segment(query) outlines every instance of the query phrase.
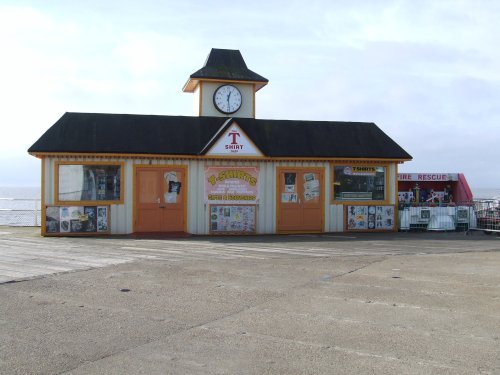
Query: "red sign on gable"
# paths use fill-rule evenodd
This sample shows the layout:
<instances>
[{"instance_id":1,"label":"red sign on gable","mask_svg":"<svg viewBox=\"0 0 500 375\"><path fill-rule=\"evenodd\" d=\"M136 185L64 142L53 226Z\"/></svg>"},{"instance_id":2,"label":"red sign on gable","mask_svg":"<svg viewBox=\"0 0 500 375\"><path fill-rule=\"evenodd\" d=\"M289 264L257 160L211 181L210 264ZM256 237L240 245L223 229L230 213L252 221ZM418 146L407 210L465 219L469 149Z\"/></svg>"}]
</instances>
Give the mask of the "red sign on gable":
<instances>
[{"instance_id":1,"label":"red sign on gable","mask_svg":"<svg viewBox=\"0 0 500 375\"><path fill-rule=\"evenodd\" d=\"M232 124L207 153L207 155L247 156L263 156L260 151L240 128L237 124Z\"/></svg>"}]
</instances>

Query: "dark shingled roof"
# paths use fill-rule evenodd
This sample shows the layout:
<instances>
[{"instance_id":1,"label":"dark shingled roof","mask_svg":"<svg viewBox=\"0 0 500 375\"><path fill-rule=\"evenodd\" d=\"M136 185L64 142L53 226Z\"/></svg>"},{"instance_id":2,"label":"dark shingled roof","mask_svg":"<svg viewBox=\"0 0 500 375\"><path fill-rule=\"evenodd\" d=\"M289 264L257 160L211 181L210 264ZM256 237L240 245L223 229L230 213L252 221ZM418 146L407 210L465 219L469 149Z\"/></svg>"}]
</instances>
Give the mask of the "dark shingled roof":
<instances>
[{"instance_id":1,"label":"dark shingled roof","mask_svg":"<svg viewBox=\"0 0 500 375\"><path fill-rule=\"evenodd\" d=\"M234 80L260 82L268 82L268 79L265 78L247 68L246 64L239 50L217 49L213 48L208 56L204 66L190 76L190 78L197 79L213 79Z\"/></svg>"},{"instance_id":2,"label":"dark shingled roof","mask_svg":"<svg viewBox=\"0 0 500 375\"><path fill-rule=\"evenodd\" d=\"M246 118L235 118L231 121L224 117L202 117L77 113L66 113L29 148L29 153L47 153L51 152L74 153L164 154L169 155L198 155L205 153L216 140L211 138L223 127L228 127L234 120L266 157L344 158L364 158L411 159L410 155L373 123L281 120L270 120Z\"/></svg>"}]
</instances>

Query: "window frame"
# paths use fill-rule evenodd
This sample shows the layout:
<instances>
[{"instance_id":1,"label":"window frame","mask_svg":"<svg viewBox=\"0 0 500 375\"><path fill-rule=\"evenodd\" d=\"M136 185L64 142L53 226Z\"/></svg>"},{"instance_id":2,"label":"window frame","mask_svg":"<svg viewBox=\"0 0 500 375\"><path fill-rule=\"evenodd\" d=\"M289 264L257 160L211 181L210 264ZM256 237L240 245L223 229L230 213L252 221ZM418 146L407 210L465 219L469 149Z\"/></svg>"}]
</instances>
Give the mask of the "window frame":
<instances>
[{"instance_id":1,"label":"window frame","mask_svg":"<svg viewBox=\"0 0 500 375\"><path fill-rule=\"evenodd\" d=\"M390 199L390 195L392 190L389 185L390 179L390 165L382 163L358 162L337 162L331 164L330 171L330 177L331 175L330 182L331 193L330 200L331 204L356 205L389 205ZM339 200L335 198L335 183L336 179L335 172L335 167L348 167L346 166L357 167L363 167L384 168L385 177L384 180L384 199L380 200L370 199L359 199Z\"/></svg>"},{"instance_id":2,"label":"window frame","mask_svg":"<svg viewBox=\"0 0 500 375\"><path fill-rule=\"evenodd\" d=\"M103 161L56 161L54 166L55 170L54 176L55 180L54 189L54 204L65 206L71 205L80 206L88 206L97 205L101 206L110 205L124 204L125 188L124 174L125 164L124 162ZM59 167L62 165L75 165L108 166L115 166L120 168L120 198L117 200L59 200L59 175L60 171Z\"/></svg>"}]
</instances>

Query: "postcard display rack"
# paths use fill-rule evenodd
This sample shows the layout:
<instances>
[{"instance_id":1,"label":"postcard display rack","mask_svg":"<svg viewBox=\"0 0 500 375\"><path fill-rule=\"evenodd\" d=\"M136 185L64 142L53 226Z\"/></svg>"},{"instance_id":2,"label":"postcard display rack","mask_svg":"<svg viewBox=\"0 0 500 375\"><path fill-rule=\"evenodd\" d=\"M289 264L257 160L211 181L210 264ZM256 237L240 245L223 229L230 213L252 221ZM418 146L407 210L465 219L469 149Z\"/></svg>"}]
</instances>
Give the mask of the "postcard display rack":
<instances>
[{"instance_id":1,"label":"postcard display rack","mask_svg":"<svg viewBox=\"0 0 500 375\"><path fill-rule=\"evenodd\" d=\"M93 235L110 234L110 206L46 206L45 225L45 235L52 235Z\"/></svg>"},{"instance_id":2,"label":"postcard display rack","mask_svg":"<svg viewBox=\"0 0 500 375\"><path fill-rule=\"evenodd\" d=\"M353 205L351 206L346 206L346 227L348 231L387 231L394 230L395 226L395 207L391 205L377 206L369 205Z\"/></svg>"}]
</instances>

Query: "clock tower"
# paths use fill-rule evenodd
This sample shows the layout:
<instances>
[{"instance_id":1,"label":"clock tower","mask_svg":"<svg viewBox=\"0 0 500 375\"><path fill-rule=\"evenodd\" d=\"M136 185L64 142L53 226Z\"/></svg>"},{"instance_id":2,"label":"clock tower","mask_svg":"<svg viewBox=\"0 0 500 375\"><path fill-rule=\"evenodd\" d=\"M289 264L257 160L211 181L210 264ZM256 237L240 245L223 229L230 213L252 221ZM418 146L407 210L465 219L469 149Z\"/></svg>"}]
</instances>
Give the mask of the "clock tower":
<instances>
[{"instance_id":1,"label":"clock tower","mask_svg":"<svg viewBox=\"0 0 500 375\"><path fill-rule=\"evenodd\" d=\"M255 118L255 93L268 83L267 79L248 69L239 50L217 49L213 48L208 56L204 66L190 76L183 89L184 92L194 93L195 113L199 116L210 116Z\"/></svg>"}]
</instances>

